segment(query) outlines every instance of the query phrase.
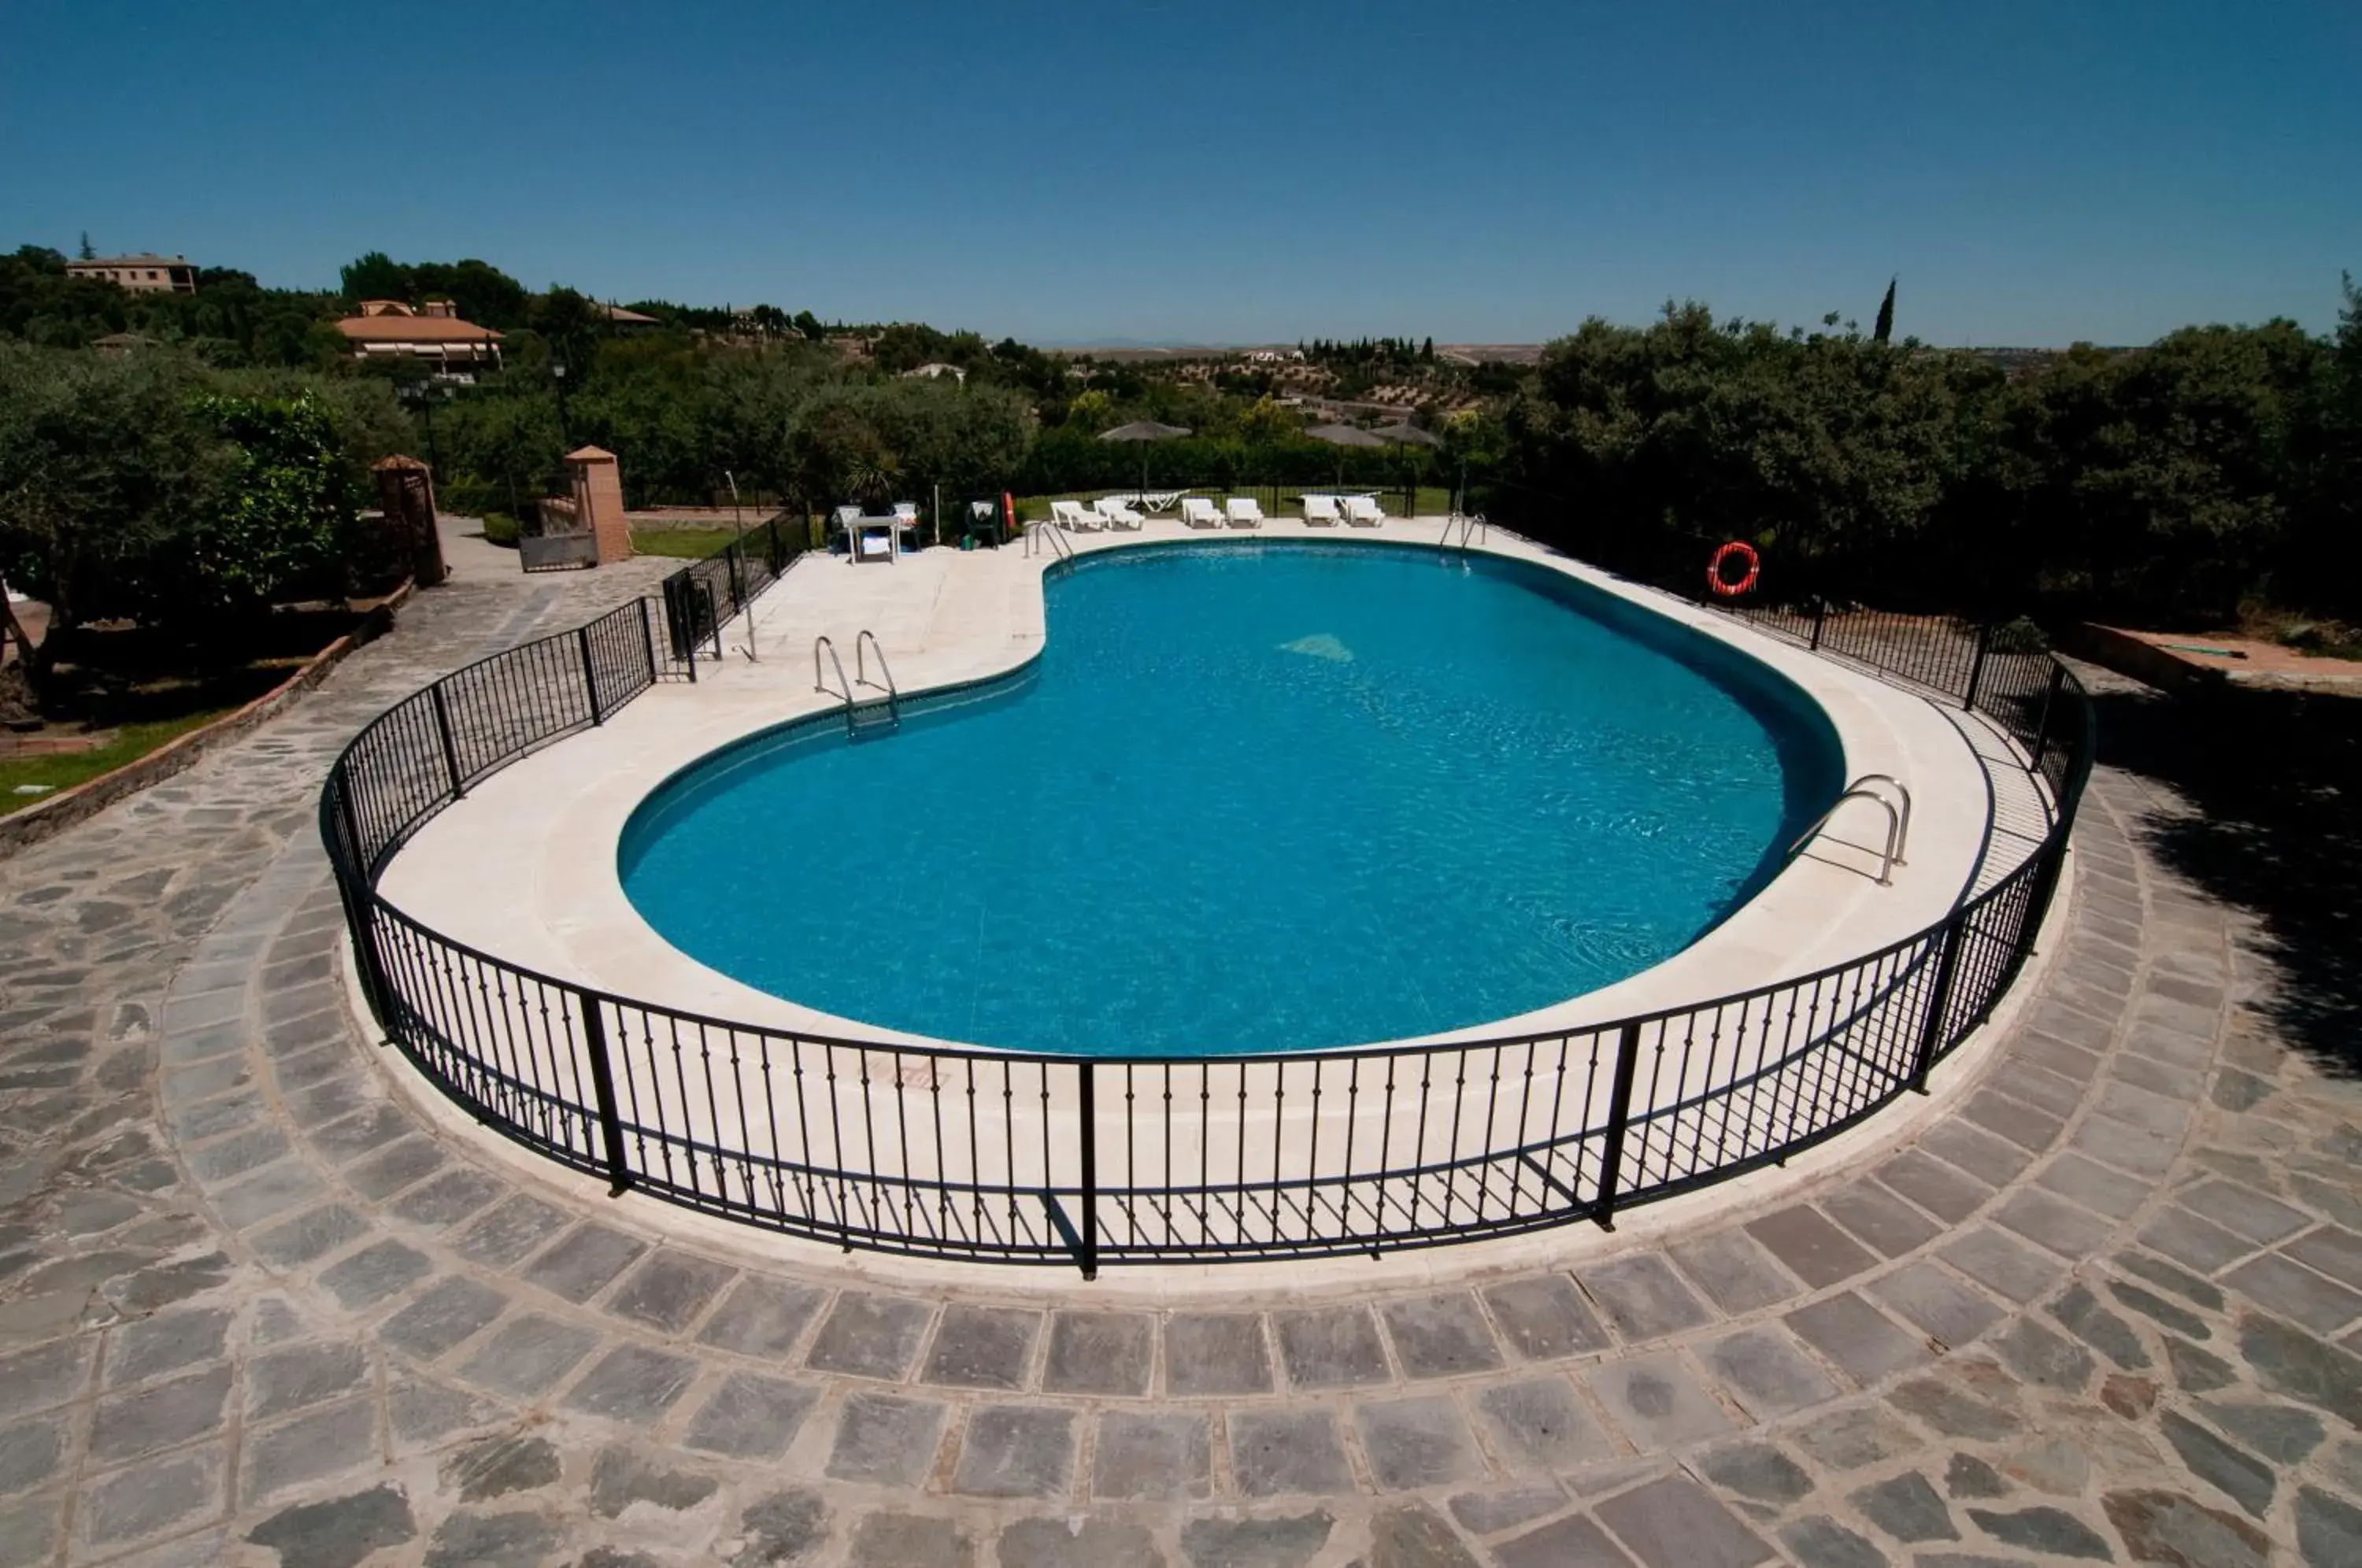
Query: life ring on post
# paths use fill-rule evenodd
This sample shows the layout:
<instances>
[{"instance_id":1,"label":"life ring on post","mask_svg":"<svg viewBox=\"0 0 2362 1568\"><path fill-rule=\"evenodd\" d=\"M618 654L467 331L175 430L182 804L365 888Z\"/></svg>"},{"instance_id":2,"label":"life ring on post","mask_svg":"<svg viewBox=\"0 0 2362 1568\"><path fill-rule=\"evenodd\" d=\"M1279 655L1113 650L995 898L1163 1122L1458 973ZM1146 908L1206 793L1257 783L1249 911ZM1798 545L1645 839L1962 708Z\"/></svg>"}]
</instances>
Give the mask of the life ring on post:
<instances>
[{"instance_id":1,"label":"life ring on post","mask_svg":"<svg viewBox=\"0 0 2362 1568\"><path fill-rule=\"evenodd\" d=\"M1754 589L1760 575L1760 556L1752 547L1741 541L1732 540L1719 547L1711 557L1708 567L1708 587L1717 597L1735 598L1743 595ZM1725 563L1734 558L1743 560L1744 575L1735 581L1727 578L1723 570Z\"/></svg>"},{"instance_id":2,"label":"life ring on post","mask_svg":"<svg viewBox=\"0 0 2362 1568\"><path fill-rule=\"evenodd\" d=\"M1003 539L1014 536L1018 531L1015 507L1011 492L1005 491L1001 499L1004 519Z\"/></svg>"}]
</instances>

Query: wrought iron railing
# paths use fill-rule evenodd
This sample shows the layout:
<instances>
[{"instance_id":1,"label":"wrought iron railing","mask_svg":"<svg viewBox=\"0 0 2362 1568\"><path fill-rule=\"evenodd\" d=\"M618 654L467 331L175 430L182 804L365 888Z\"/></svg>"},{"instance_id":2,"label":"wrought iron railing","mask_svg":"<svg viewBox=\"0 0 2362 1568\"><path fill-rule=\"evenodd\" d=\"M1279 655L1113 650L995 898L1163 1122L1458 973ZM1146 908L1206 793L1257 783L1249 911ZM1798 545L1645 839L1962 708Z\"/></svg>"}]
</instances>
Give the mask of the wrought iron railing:
<instances>
[{"instance_id":1,"label":"wrought iron railing","mask_svg":"<svg viewBox=\"0 0 2362 1568\"><path fill-rule=\"evenodd\" d=\"M784 514L766 521L712 554L669 574L660 586L669 661L693 682L701 652L721 657L720 630L810 547L809 525L800 514L791 520Z\"/></svg>"},{"instance_id":2,"label":"wrought iron railing","mask_svg":"<svg viewBox=\"0 0 2362 1568\"><path fill-rule=\"evenodd\" d=\"M2017 741L2055 801L2054 825L2026 862L1926 929L1855 960L1733 995L1579 1028L1443 1044L1198 1058L1079 1056L834 1038L685 1012L541 973L442 935L388 902L376 885L390 858L426 820L505 762L606 718L665 671L657 609L644 602L457 671L393 707L360 732L332 768L320 805L366 998L389 1039L434 1086L499 1133L610 1184L774 1231L854 1247L999 1262L1100 1264L1378 1253L1594 1220L1785 1158L1844 1130L1913 1088L1988 1015L2029 955L2058 877L2093 750L2092 710L2080 683L2047 655L1956 623L1740 612L1766 632L1897 675L1984 714Z\"/></svg>"}]
</instances>

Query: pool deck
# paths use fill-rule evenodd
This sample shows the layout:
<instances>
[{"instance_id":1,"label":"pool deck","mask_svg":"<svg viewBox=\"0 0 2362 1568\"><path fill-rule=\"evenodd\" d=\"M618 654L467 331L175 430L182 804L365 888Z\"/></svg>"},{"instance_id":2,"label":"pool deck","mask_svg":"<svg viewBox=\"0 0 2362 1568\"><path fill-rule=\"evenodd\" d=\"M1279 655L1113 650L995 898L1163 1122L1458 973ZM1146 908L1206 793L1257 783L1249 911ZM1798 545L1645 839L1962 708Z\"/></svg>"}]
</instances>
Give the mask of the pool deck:
<instances>
[{"instance_id":1,"label":"pool deck","mask_svg":"<svg viewBox=\"0 0 2362 1568\"><path fill-rule=\"evenodd\" d=\"M353 1024L337 971L343 937L311 806L336 749L384 705L478 654L575 624L653 579L618 572L521 580L511 570L428 591L300 707L172 779L0 865L0 1564L370 1568L480 1563L651 1568L795 1562L800 1568L1557 1568L1561 1564L2351 1563L2362 1558L2362 1088L2288 1026L2290 977L2268 928L2170 867L2156 846L2190 808L2149 776L2103 767L2076 830L2081 871L1984 1084L1953 1114L1778 1199L1665 1235L1566 1233L1564 1253L1481 1282L1366 1283L1215 1309L1123 1305L1069 1276L1057 1301L994 1283L886 1288L837 1262L787 1262L684 1234L676 1214L621 1202L558 1171L513 1169L416 1113L403 1065Z\"/></svg>"}]
</instances>

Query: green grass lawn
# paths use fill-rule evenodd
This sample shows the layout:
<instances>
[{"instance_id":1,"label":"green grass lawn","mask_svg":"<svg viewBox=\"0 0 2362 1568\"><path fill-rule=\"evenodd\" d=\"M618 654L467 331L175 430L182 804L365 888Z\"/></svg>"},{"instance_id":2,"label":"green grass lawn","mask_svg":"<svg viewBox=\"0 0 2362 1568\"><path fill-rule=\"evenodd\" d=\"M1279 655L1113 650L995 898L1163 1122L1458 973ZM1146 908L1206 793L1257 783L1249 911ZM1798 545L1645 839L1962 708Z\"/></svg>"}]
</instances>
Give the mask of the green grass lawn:
<instances>
[{"instance_id":1,"label":"green grass lawn","mask_svg":"<svg viewBox=\"0 0 2362 1568\"><path fill-rule=\"evenodd\" d=\"M683 559L700 559L715 554L738 536L734 528L680 527L636 529L632 534L633 547L636 554Z\"/></svg>"},{"instance_id":2,"label":"green grass lawn","mask_svg":"<svg viewBox=\"0 0 2362 1568\"><path fill-rule=\"evenodd\" d=\"M121 725L111 743L85 752L0 760L0 816L28 807L145 756L171 740L235 710L232 706L201 710L167 720ZM39 794L18 794L17 788L28 785L43 785L50 787Z\"/></svg>"}]
</instances>

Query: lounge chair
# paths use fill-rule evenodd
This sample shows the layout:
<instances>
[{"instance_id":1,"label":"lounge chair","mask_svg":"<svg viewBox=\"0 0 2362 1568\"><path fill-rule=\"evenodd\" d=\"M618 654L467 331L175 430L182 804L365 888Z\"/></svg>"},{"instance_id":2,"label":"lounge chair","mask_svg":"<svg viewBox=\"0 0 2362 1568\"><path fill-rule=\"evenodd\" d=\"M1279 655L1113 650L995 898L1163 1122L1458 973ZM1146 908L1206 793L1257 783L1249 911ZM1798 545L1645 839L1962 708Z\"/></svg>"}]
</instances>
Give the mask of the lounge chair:
<instances>
[{"instance_id":1,"label":"lounge chair","mask_svg":"<svg viewBox=\"0 0 2362 1568\"><path fill-rule=\"evenodd\" d=\"M1073 501L1054 501L1051 503L1052 522L1068 531L1097 531L1105 528L1105 521L1096 513Z\"/></svg>"},{"instance_id":2,"label":"lounge chair","mask_svg":"<svg viewBox=\"0 0 2362 1568\"><path fill-rule=\"evenodd\" d=\"M1233 497L1227 502L1227 520L1231 528L1259 528L1264 520L1258 502L1252 498Z\"/></svg>"},{"instance_id":3,"label":"lounge chair","mask_svg":"<svg viewBox=\"0 0 2362 1568\"><path fill-rule=\"evenodd\" d=\"M1220 528L1225 525L1221 511L1208 498L1194 495L1182 498L1180 503L1180 516L1185 525L1192 528L1206 527Z\"/></svg>"},{"instance_id":4,"label":"lounge chair","mask_svg":"<svg viewBox=\"0 0 2362 1568\"><path fill-rule=\"evenodd\" d=\"M1308 526L1335 526L1341 519L1336 498L1329 495L1307 493L1301 499L1305 522Z\"/></svg>"},{"instance_id":5,"label":"lounge chair","mask_svg":"<svg viewBox=\"0 0 2362 1568\"><path fill-rule=\"evenodd\" d=\"M1097 514L1108 527L1138 530L1144 526L1144 518L1122 498L1115 496L1099 498L1094 504Z\"/></svg>"},{"instance_id":6,"label":"lounge chair","mask_svg":"<svg viewBox=\"0 0 2362 1568\"><path fill-rule=\"evenodd\" d=\"M1373 496L1350 496L1342 498L1343 515L1347 523L1354 526L1379 527L1386 518Z\"/></svg>"}]
</instances>

